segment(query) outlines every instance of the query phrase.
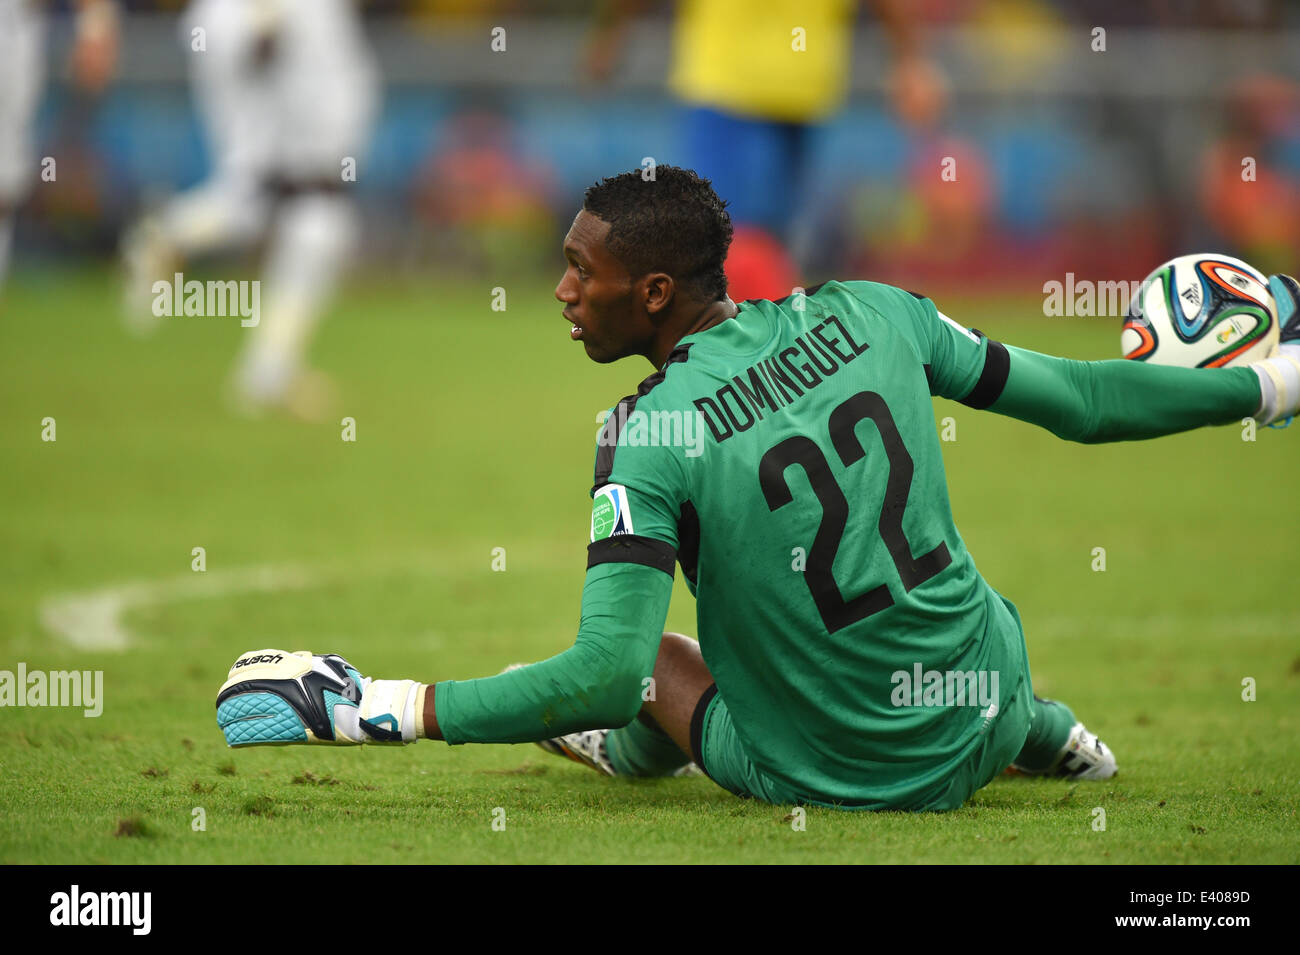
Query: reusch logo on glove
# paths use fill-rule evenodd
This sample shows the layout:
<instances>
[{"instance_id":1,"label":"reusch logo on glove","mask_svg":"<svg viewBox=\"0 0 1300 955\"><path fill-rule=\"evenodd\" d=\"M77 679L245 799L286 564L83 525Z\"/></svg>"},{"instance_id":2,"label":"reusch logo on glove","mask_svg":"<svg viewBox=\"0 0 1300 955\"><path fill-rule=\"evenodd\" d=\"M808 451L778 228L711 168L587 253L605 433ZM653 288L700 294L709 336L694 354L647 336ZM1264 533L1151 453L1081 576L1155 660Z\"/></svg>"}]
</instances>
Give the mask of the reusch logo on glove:
<instances>
[{"instance_id":1,"label":"reusch logo on glove","mask_svg":"<svg viewBox=\"0 0 1300 955\"><path fill-rule=\"evenodd\" d=\"M263 654L259 655L242 658L233 665L232 670L259 663L279 663L284 657L280 654Z\"/></svg>"}]
</instances>

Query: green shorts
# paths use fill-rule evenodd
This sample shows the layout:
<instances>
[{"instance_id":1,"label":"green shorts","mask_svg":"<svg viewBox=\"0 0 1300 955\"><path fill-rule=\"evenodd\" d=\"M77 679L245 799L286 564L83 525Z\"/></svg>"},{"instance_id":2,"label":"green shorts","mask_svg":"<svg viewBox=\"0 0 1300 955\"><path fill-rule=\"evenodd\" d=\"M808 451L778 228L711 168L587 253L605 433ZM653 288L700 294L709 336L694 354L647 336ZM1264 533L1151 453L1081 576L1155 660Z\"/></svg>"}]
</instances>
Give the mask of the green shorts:
<instances>
[{"instance_id":1,"label":"green shorts","mask_svg":"<svg viewBox=\"0 0 1300 955\"><path fill-rule=\"evenodd\" d=\"M805 804L852 810L884 808L918 811L942 811L958 808L974 793L991 781L1013 761L1023 746L1028 733L1032 709L1032 691L1026 666L1013 693L984 736L983 742L959 768L938 787L924 794L916 804L895 806L851 806L798 793L759 770L748 756L735 729L730 713L715 683L702 695L693 715L691 727L692 754L697 764L717 784L743 798L755 798L772 804Z\"/></svg>"}]
</instances>

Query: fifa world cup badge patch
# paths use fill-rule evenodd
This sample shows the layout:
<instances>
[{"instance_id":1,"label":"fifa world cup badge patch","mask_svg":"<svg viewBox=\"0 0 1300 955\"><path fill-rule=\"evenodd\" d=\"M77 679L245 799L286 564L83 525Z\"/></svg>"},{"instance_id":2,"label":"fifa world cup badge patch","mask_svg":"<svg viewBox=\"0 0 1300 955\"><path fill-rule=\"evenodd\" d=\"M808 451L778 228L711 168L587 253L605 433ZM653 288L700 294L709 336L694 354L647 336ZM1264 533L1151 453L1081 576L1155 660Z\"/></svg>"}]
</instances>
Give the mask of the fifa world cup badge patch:
<instances>
[{"instance_id":1,"label":"fifa world cup badge patch","mask_svg":"<svg viewBox=\"0 0 1300 955\"><path fill-rule=\"evenodd\" d=\"M634 533L626 487L618 484L606 484L596 494L593 501L590 542L596 542L617 535Z\"/></svg>"}]
</instances>

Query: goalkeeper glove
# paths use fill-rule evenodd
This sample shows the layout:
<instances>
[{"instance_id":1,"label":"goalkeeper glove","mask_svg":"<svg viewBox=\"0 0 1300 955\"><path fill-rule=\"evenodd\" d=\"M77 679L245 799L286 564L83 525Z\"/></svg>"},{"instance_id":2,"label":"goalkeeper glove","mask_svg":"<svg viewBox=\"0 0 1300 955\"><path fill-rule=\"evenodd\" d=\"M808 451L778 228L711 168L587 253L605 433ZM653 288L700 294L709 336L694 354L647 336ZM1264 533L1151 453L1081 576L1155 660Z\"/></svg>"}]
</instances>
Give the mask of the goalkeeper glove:
<instances>
[{"instance_id":1,"label":"goalkeeper glove","mask_svg":"<svg viewBox=\"0 0 1300 955\"><path fill-rule=\"evenodd\" d=\"M1294 416L1300 409L1300 284L1293 277L1278 274L1269 277L1269 287L1274 299L1279 327L1279 344L1276 352L1270 358L1250 363L1261 380L1261 405L1254 417L1263 425Z\"/></svg>"},{"instance_id":2,"label":"goalkeeper glove","mask_svg":"<svg viewBox=\"0 0 1300 955\"><path fill-rule=\"evenodd\" d=\"M217 697L217 720L229 746L299 743L408 743L422 735L424 697L428 686L409 680L375 680L364 677L339 655L313 655L307 651L258 650L242 654L233 666Z\"/></svg>"}]
</instances>

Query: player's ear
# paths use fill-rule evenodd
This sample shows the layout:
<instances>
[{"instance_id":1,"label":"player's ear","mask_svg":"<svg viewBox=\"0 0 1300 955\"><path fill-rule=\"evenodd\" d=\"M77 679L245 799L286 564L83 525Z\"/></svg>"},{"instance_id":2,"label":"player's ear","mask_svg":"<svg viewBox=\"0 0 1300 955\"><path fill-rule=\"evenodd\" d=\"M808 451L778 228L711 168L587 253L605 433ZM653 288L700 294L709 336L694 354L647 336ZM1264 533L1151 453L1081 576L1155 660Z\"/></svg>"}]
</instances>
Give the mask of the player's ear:
<instances>
[{"instance_id":1,"label":"player's ear","mask_svg":"<svg viewBox=\"0 0 1300 955\"><path fill-rule=\"evenodd\" d=\"M665 317L675 295L675 283L670 275L660 272L652 272L644 277L644 302L646 310L654 321Z\"/></svg>"}]
</instances>

